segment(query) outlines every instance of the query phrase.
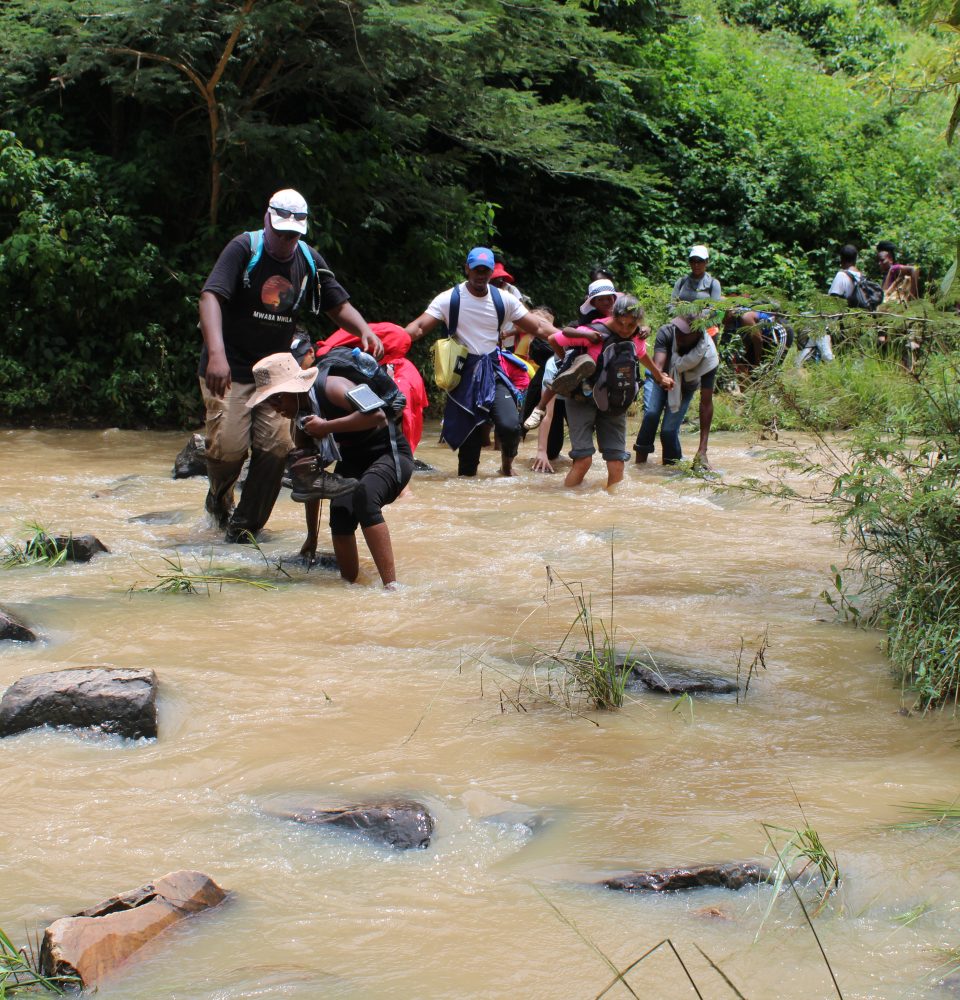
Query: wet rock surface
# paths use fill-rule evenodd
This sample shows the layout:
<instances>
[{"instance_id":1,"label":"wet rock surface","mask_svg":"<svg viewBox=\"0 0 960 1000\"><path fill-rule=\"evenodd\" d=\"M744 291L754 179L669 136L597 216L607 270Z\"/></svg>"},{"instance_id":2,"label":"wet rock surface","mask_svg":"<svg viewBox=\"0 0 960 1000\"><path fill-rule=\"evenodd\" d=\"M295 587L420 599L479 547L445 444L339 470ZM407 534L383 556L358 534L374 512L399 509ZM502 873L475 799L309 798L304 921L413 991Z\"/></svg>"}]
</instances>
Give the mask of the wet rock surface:
<instances>
[{"instance_id":1,"label":"wet rock surface","mask_svg":"<svg viewBox=\"0 0 960 1000\"><path fill-rule=\"evenodd\" d=\"M155 671L145 669L89 667L60 670L21 678L8 688L0 701L0 738L46 725L91 728L133 739L157 737L157 717L156 702L158 683Z\"/></svg>"},{"instance_id":2,"label":"wet rock surface","mask_svg":"<svg viewBox=\"0 0 960 1000\"><path fill-rule=\"evenodd\" d=\"M601 884L609 889L628 892L667 892L693 888L716 887L737 890L747 885L764 883L770 880L770 870L767 866L752 862L730 862L719 864L706 864L643 870L603 880Z\"/></svg>"},{"instance_id":3,"label":"wet rock surface","mask_svg":"<svg viewBox=\"0 0 960 1000\"><path fill-rule=\"evenodd\" d=\"M735 679L711 673L697 668L658 664L656 668L641 662L631 662L631 677L627 683L627 690L638 691L647 690L667 694L699 693L720 694L731 694L737 692L737 683ZM630 660L618 659L618 667Z\"/></svg>"},{"instance_id":4,"label":"wet rock surface","mask_svg":"<svg viewBox=\"0 0 960 1000\"><path fill-rule=\"evenodd\" d=\"M146 513L128 518L129 523L139 523L161 525L174 525L183 523L186 519L186 515L184 511L180 510L173 510L171 511L155 511Z\"/></svg>"},{"instance_id":5,"label":"wet rock surface","mask_svg":"<svg viewBox=\"0 0 960 1000\"><path fill-rule=\"evenodd\" d=\"M174 479L188 478L207 475L204 437L197 433L192 435L180 452L176 456L171 474Z\"/></svg>"},{"instance_id":6,"label":"wet rock surface","mask_svg":"<svg viewBox=\"0 0 960 1000\"><path fill-rule=\"evenodd\" d=\"M338 563L334 554L325 552L319 552L311 557L300 554L281 558L281 566L310 570L317 569L335 571L339 569Z\"/></svg>"},{"instance_id":7,"label":"wet rock surface","mask_svg":"<svg viewBox=\"0 0 960 1000\"><path fill-rule=\"evenodd\" d=\"M128 892L121 894L71 916L56 920L45 931L40 953L41 968L48 975L79 975L83 988L92 989L113 975L136 953L171 925L190 915L218 906L226 896L225 891L205 874L194 871L178 871Z\"/></svg>"},{"instance_id":8,"label":"wet rock surface","mask_svg":"<svg viewBox=\"0 0 960 1000\"><path fill-rule=\"evenodd\" d=\"M98 553L108 553L109 549L97 538L91 534L81 535L61 535L49 536L58 550L66 552L65 560L82 563L88 562Z\"/></svg>"},{"instance_id":9,"label":"wet rock surface","mask_svg":"<svg viewBox=\"0 0 960 1000\"><path fill-rule=\"evenodd\" d=\"M439 471L436 467L429 464L419 459L414 458L414 471L421 473L435 473Z\"/></svg>"},{"instance_id":10,"label":"wet rock surface","mask_svg":"<svg viewBox=\"0 0 960 1000\"><path fill-rule=\"evenodd\" d=\"M435 827L433 816L425 806L413 800L395 799L333 808L307 807L290 810L272 811L271 815L310 825L328 825L359 832L366 837L399 850L427 848Z\"/></svg>"},{"instance_id":11,"label":"wet rock surface","mask_svg":"<svg viewBox=\"0 0 960 1000\"><path fill-rule=\"evenodd\" d=\"M36 634L18 618L0 607L0 640L5 640L23 642L33 642L37 640Z\"/></svg>"},{"instance_id":12,"label":"wet rock surface","mask_svg":"<svg viewBox=\"0 0 960 1000\"><path fill-rule=\"evenodd\" d=\"M533 835L546 829L556 821L556 816L549 812L536 812L519 809L505 811L484 817L485 822L512 827L523 827Z\"/></svg>"}]
</instances>

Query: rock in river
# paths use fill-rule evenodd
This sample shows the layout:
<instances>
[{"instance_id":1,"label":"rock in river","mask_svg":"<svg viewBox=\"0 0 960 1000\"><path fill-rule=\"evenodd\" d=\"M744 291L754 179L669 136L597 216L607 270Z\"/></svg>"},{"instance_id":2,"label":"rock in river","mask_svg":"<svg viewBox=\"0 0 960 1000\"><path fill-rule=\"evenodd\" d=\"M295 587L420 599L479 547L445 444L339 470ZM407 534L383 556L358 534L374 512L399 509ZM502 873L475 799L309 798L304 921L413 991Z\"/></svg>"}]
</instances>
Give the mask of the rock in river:
<instances>
[{"instance_id":1,"label":"rock in river","mask_svg":"<svg viewBox=\"0 0 960 1000\"><path fill-rule=\"evenodd\" d=\"M24 642L31 642L36 641L37 637L35 633L14 616L0 608L0 640L8 640Z\"/></svg>"},{"instance_id":2,"label":"rock in river","mask_svg":"<svg viewBox=\"0 0 960 1000\"><path fill-rule=\"evenodd\" d=\"M138 951L169 926L195 913L215 907L226 897L225 891L205 874L194 871L179 871L166 875L154 882L114 897L75 915L56 920L45 930L40 955L41 968L46 975L75 975L80 977L83 989L94 989L105 979L113 974Z\"/></svg>"},{"instance_id":3,"label":"rock in river","mask_svg":"<svg viewBox=\"0 0 960 1000\"><path fill-rule=\"evenodd\" d=\"M134 739L157 737L157 718L156 701L158 682L153 670L146 669L89 667L60 670L22 678L9 687L0 701L0 738L45 725L84 728L98 727L102 731Z\"/></svg>"},{"instance_id":4,"label":"rock in river","mask_svg":"<svg viewBox=\"0 0 960 1000\"><path fill-rule=\"evenodd\" d=\"M76 562L88 562L97 554L101 552L109 552L109 550L99 539L92 535L62 535L48 536L58 551L66 551L66 560Z\"/></svg>"},{"instance_id":5,"label":"rock in river","mask_svg":"<svg viewBox=\"0 0 960 1000\"><path fill-rule=\"evenodd\" d=\"M273 815L312 825L331 825L357 831L369 838L401 850L423 848L428 847L435 824L432 816L425 806L413 800L396 799L379 802L365 803L339 808L307 808L272 812Z\"/></svg>"},{"instance_id":6,"label":"rock in river","mask_svg":"<svg viewBox=\"0 0 960 1000\"><path fill-rule=\"evenodd\" d=\"M655 668L639 662L631 663L632 676L628 682L628 690L645 690L674 695L689 693L729 694L737 692L737 683L735 679L710 673L701 669L658 664Z\"/></svg>"},{"instance_id":7,"label":"rock in river","mask_svg":"<svg viewBox=\"0 0 960 1000\"><path fill-rule=\"evenodd\" d=\"M706 864L645 870L633 872L626 875L606 879L601 884L610 889L629 892L665 892L691 888L718 887L737 890L746 885L770 881L770 868L755 862L729 862L720 864Z\"/></svg>"},{"instance_id":8,"label":"rock in river","mask_svg":"<svg viewBox=\"0 0 960 1000\"><path fill-rule=\"evenodd\" d=\"M176 479L207 475L207 470L205 452L205 443L202 435L195 433L188 441L181 451L176 455L171 477Z\"/></svg>"}]
</instances>

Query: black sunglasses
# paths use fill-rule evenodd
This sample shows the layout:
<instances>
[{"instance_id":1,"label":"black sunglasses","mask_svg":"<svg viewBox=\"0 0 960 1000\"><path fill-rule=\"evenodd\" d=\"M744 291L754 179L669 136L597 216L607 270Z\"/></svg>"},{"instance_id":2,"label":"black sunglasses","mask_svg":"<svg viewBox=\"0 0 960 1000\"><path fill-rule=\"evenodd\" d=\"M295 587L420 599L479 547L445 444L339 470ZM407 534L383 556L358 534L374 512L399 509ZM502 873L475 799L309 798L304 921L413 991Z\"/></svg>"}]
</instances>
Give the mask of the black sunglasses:
<instances>
[{"instance_id":1,"label":"black sunglasses","mask_svg":"<svg viewBox=\"0 0 960 1000\"><path fill-rule=\"evenodd\" d=\"M285 220L292 217L297 221L305 221L308 216L308 212L294 212L287 209L277 207L277 206L270 205L269 207L271 211L275 212L280 218Z\"/></svg>"}]
</instances>

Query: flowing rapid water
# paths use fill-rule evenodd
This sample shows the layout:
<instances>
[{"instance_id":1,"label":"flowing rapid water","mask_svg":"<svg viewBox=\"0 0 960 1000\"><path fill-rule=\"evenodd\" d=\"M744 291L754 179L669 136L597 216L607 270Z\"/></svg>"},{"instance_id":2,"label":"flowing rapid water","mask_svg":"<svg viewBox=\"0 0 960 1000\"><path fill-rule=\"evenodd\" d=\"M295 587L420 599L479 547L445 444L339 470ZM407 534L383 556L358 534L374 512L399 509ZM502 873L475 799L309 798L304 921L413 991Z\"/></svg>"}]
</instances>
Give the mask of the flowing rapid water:
<instances>
[{"instance_id":1,"label":"flowing rapid water","mask_svg":"<svg viewBox=\"0 0 960 1000\"><path fill-rule=\"evenodd\" d=\"M672 940L705 998L735 996L694 947L700 946L750 1000L836 996L817 944L789 892L772 904L770 887L647 895L612 893L590 883L634 868L763 857L765 823L792 829L804 823L796 800L845 871L844 889L814 922L846 999L949 997L934 971L960 942L957 840L948 830L893 831L905 801L952 800L959 791L955 721L902 714L878 634L838 624L816 598L843 557L827 526L760 501L711 496L661 466L633 467L614 496L602 491L599 466L579 491L564 491L561 478L524 471L511 481L494 476L498 456L485 451L477 480L456 479L455 460L431 428L417 454L440 472L414 476L412 492L387 510L403 590L383 593L362 540L360 585L346 586L330 571L289 568L289 580L267 564L298 552L303 511L283 492L258 552L222 544L202 512L205 481L169 478L183 434L100 431L0 431L0 536L23 540L26 522L98 536L111 550L89 564L0 570L0 603L35 627L44 641L0 647L0 689L26 674L81 664L154 668L160 679L160 737L143 743L40 729L0 741L0 925L13 937L174 869L200 868L233 892L225 906L181 924L99 994L107 1000L290 998L596 997L614 977L602 954L621 970L666 937ZM747 699L639 695L619 712L573 714L517 688L535 649L556 648L576 613L570 597L547 577L582 583L596 613L609 624L613 535L613 614L619 645L734 676L742 638L745 667L768 629L767 669L753 677ZM437 830L428 850L397 853L335 831L305 827L265 814L275 804L357 801L399 794L418 798L437 816ZM276 590L236 584L198 596L135 592L169 568L166 558L198 571L256 574ZM670 999L697 995L666 946L628 974L637 996ZM711 458L729 476L764 475L763 446L739 436L715 435ZM487 818L508 810L547 811L555 821L540 833Z\"/></svg>"}]
</instances>

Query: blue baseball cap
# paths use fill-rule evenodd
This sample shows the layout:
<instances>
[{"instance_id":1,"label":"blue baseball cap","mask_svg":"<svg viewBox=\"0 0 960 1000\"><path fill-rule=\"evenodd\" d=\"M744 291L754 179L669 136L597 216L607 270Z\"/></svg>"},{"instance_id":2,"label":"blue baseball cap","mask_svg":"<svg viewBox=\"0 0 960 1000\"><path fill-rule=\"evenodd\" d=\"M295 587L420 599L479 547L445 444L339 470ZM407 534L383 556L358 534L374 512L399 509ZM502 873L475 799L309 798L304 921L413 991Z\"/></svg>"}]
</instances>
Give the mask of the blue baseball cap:
<instances>
[{"instance_id":1,"label":"blue baseball cap","mask_svg":"<svg viewBox=\"0 0 960 1000\"><path fill-rule=\"evenodd\" d=\"M466 260L466 266L471 269L477 267L486 267L492 270L495 265L495 260L493 251L488 248L479 246L473 248L468 254Z\"/></svg>"}]
</instances>

